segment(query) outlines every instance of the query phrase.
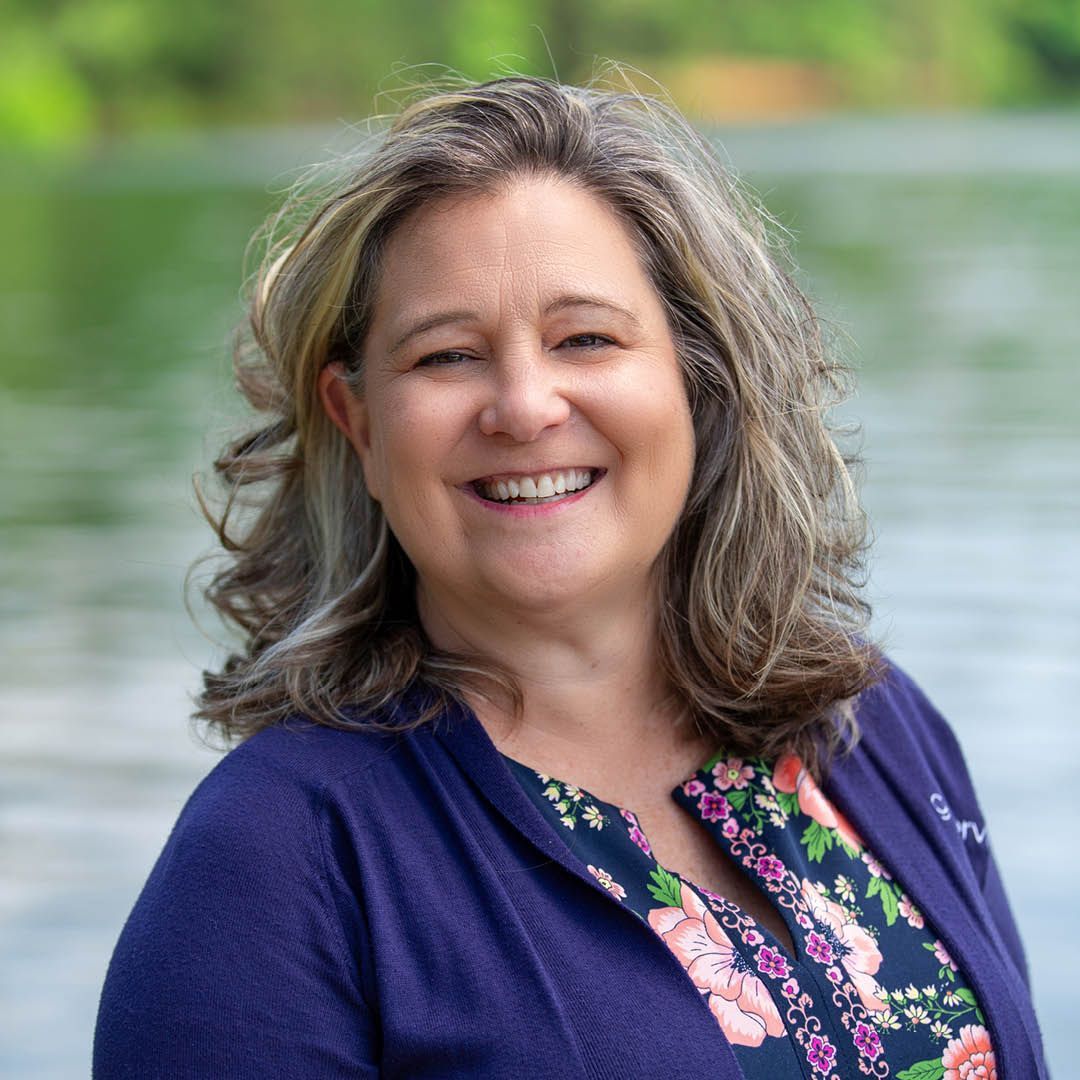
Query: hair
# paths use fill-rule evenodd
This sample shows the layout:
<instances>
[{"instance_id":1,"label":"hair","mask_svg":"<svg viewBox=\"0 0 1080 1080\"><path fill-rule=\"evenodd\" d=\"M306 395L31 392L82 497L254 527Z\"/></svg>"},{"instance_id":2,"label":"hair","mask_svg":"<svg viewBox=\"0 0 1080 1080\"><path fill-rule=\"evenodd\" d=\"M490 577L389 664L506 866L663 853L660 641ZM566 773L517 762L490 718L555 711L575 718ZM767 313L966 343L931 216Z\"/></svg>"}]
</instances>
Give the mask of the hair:
<instances>
[{"instance_id":1,"label":"hair","mask_svg":"<svg viewBox=\"0 0 1080 1080\"><path fill-rule=\"evenodd\" d=\"M514 178L552 176L573 183L609 205L625 225L665 309L683 369L695 434L695 463L686 506L657 563L659 659L674 694L700 734L714 734L730 752L753 756L796 752L812 768L855 731L852 710L842 706L877 677L878 653L864 635L870 611L861 595L866 526L845 459L829 426L829 411L844 395L846 370L826 349L818 320L789 273L765 213L722 167L710 145L665 101L626 89L572 86L514 75L485 83L432 89L403 109L384 133L314 196L300 190L271 225L265 258L252 284L248 324L234 352L238 387L259 416L256 428L228 445L214 464L227 496L218 512L199 494L227 560L204 591L211 605L244 635L220 671L206 672L196 715L234 742L297 712L328 726L403 727L387 711L406 690L422 689L427 703L405 726L425 724L466 691L522 705L515 680L480 657L441 652L426 639L415 606L415 571L365 487L356 452L325 415L316 390L321 369L340 360L352 392L363 394L363 348L380 279L380 258L390 235L411 211L445 197L503 191Z\"/></svg>"}]
</instances>

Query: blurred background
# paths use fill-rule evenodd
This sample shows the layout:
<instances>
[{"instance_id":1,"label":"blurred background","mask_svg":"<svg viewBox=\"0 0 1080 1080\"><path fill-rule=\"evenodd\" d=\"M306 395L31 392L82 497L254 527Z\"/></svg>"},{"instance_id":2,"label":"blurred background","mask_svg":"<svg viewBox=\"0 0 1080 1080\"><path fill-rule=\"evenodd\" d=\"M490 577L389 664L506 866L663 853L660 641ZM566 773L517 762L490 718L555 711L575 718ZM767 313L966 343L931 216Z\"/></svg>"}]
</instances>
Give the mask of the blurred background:
<instances>
[{"instance_id":1,"label":"blurred background","mask_svg":"<svg viewBox=\"0 0 1080 1080\"><path fill-rule=\"evenodd\" d=\"M805 285L859 374L859 390L842 415L863 425L864 495L877 532L870 587L880 634L951 720L963 741L1027 946L1050 1062L1065 1077L1080 995L1072 840L1078 833L1080 638L1077 534L1080 526L1080 302L1080 0L665 0L307 0L6 0L0 7L0 176L5 254L0 263L0 450L5 468L0 513L0 686L0 1075L31 1078L86 1076L96 1001L113 942L187 793L218 758L189 727L190 695L218 652L184 611L184 571L211 541L195 510L190 484L240 415L229 379L228 331L240 316L245 241L303 168L350 141L348 124L393 108L398 90L432 63L481 79L508 69L577 81L590 75L599 56L630 63L668 88L788 231Z\"/></svg>"}]
</instances>

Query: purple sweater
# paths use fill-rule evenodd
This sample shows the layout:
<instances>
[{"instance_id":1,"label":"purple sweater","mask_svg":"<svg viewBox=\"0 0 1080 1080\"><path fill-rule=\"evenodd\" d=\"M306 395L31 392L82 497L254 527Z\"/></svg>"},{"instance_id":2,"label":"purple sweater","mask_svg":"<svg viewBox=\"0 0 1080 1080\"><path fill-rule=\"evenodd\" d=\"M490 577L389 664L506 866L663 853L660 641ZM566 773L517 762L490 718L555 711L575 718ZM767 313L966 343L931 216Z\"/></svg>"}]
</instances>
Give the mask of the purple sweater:
<instances>
[{"instance_id":1,"label":"purple sweater","mask_svg":"<svg viewBox=\"0 0 1080 1080\"><path fill-rule=\"evenodd\" d=\"M660 937L598 884L532 804L475 717L459 709L431 727L394 736L337 731L300 722L265 730L226 756L188 801L120 937L105 983L94 1049L94 1077L166 1078L525 1077L742 1077L731 1049L687 974ZM884 681L862 695L856 712L864 736L854 751L834 764L824 789L875 851L894 865L898 878L966 973L987 1017L1000 1080L1033 1080L1047 1076L1022 950L960 749L945 722L906 676L893 667Z\"/></svg>"}]
</instances>

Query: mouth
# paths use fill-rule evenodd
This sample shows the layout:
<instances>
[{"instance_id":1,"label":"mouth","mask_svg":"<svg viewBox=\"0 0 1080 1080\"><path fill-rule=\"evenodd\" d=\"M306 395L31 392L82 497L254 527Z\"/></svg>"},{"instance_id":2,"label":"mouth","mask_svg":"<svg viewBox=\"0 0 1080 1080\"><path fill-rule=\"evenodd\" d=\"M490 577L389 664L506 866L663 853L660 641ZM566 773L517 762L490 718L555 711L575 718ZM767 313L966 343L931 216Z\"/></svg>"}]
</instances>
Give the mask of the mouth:
<instances>
[{"instance_id":1,"label":"mouth","mask_svg":"<svg viewBox=\"0 0 1080 1080\"><path fill-rule=\"evenodd\" d=\"M537 505L558 502L579 494L597 482L607 470L599 468L574 467L531 474L516 473L491 475L473 481L468 485L482 500L503 505Z\"/></svg>"}]
</instances>

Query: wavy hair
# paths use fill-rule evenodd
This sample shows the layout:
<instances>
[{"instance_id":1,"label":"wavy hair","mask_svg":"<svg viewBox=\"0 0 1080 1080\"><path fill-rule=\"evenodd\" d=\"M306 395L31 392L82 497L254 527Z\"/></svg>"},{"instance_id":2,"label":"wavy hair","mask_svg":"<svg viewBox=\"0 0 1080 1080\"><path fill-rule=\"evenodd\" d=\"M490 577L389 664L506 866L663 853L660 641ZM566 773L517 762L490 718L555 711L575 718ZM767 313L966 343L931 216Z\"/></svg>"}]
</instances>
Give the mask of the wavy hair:
<instances>
[{"instance_id":1,"label":"wavy hair","mask_svg":"<svg viewBox=\"0 0 1080 1080\"><path fill-rule=\"evenodd\" d=\"M869 610L861 595L865 526L845 459L832 436L827 413L844 394L845 370L830 354L810 305L787 271L765 214L722 167L710 145L667 102L632 91L514 77L432 90L403 109L385 132L316 193L297 194L272 224L265 258L252 284L249 318L234 355L238 386L259 417L256 428L228 445L214 464L227 495L220 511L199 495L226 559L205 590L209 603L244 635L220 671L206 672L196 715L235 742L296 712L333 726L388 726L386 709L407 689L424 688L429 706L410 721L424 724L465 691L522 701L511 677L476 657L439 652L429 643L416 616L414 570L365 487L355 451L325 415L316 392L319 373L327 363L342 361L354 392L363 394L362 356L387 239L410 211L447 196L500 191L515 177L552 174L603 199L621 218L665 307L685 376L695 432L696 458L688 501L658 563L660 658L671 687L700 733L712 733L734 753L771 756L791 750L813 765L852 728L851 709L837 708L875 679L879 655L864 636Z\"/></svg>"}]
</instances>

